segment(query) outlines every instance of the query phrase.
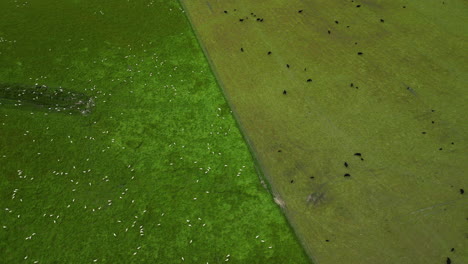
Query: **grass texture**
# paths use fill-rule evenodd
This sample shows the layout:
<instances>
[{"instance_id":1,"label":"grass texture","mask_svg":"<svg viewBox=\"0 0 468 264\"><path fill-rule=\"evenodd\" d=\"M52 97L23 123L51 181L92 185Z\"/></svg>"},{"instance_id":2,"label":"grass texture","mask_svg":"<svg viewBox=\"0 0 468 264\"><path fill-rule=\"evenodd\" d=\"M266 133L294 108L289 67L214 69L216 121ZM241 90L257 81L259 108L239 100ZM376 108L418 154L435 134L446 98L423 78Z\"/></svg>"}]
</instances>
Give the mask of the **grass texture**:
<instances>
[{"instance_id":1,"label":"grass texture","mask_svg":"<svg viewBox=\"0 0 468 264\"><path fill-rule=\"evenodd\" d=\"M308 258L269 192L261 185L253 160L204 55L178 2L135 0L97 1L79 0L71 1L44 0L40 1L0 1L0 83L18 84L22 87L46 86L80 94L94 101L93 111L85 115L47 110L30 104L8 103L13 98L3 98L0 107L0 257L2 263L294 263L310 263Z\"/></svg>"},{"instance_id":2,"label":"grass texture","mask_svg":"<svg viewBox=\"0 0 468 264\"><path fill-rule=\"evenodd\" d=\"M345 0L326 1L280 0L250 1L181 0L231 108L271 188L276 200L281 202L288 219L309 255L318 264L351 264L374 263L387 264L468 263L468 243L466 229L468 216L466 208L468 127L466 82L467 66L466 44L468 37L466 1L367 1Z\"/></svg>"}]
</instances>

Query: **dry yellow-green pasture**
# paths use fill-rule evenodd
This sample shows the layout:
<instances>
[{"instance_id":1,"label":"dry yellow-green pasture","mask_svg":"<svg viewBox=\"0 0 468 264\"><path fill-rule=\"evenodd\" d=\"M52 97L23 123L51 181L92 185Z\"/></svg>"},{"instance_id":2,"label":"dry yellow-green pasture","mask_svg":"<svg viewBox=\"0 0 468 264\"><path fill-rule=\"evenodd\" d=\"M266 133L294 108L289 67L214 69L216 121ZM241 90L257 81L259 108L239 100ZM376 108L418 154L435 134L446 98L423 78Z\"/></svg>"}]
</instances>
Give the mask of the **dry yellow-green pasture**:
<instances>
[{"instance_id":1,"label":"dry yellow-green pasture","mask_svg":"<svg viewBox=\"0 0 468 264\"><path fill-rule=\"evenodd\" d=\"M327 1L273 0L253 1L181 0L199 40L248 143L278 203L284 201L284 212L309 255L317 264L406 263L468 263L468 235L467 177L467 81L467 1Z\"/></svg>"}]
</instances>

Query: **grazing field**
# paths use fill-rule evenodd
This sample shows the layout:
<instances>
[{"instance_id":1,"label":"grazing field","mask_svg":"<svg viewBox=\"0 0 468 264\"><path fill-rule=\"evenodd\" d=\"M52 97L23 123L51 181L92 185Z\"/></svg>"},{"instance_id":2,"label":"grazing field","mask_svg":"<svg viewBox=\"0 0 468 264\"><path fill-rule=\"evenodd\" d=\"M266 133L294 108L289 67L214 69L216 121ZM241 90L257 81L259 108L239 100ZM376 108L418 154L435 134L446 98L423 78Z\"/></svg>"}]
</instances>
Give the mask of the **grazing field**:
<instances>
[{"instance_id":1,"label":"grazing field","mask_svg":"<svg viewBox=\"0 0 468 264\"><path fill-rule=\"evenodd\" d=\"M133 0L97 1L83 0L43 0L39 1L0 1L0 209L0 263L211 263L311 263L268 190L262 185L253 159L185 15L178 1ZM79 100L94 100L90 112L69 111Z\"/></svg>"},{"instance_id":2,"label":"grazing field","mask_svg":"<svg viewBox=\"0 0 468 264\"><path fill-rule=\"evenodd\" d=\"M364 1L342 0L325 1L281 0L249 1L181 0L237 120L279 203L312 259L318 264L337 264L386 263L391 264L468 263L467 210L466 190L468 183L466 175L468 155L467 80L467 29L468 7L465 1Z\"/></svg>"}]
</instances>

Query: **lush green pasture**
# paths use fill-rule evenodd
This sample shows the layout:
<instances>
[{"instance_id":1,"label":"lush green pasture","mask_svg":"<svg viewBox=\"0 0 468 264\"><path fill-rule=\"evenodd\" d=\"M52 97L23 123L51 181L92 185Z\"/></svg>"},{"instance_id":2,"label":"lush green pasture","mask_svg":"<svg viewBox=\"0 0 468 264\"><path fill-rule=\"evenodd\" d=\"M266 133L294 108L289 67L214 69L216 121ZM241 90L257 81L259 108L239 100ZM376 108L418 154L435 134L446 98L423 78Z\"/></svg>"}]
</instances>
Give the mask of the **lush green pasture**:
<instances>
[{"instance_id":1,"label":"lush green pasture","mask_svg":"<svg viewBox=\"0 0 468 264\"><path fill-rule=\"evenodd\" d=\"M61 113L12 103L0 104L0 263L227 263L305 263L309 262L288 224L266 189L260 184L253 160L188 22L177 1L116 0L112 1L74 1L42 0L38 1L0 1L0 83L14 83L64 88L94 97L95 107L89 115Z\"/></svg>"}]
</instances>

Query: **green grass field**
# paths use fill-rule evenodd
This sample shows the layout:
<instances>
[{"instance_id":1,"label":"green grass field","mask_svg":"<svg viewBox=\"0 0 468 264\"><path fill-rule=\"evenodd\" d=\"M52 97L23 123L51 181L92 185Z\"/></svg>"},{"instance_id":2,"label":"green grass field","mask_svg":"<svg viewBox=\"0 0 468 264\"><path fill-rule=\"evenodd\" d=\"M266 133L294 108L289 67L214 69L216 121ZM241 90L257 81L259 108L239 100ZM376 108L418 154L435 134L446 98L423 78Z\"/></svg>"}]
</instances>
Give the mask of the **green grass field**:
<instances>
[{"instance_id":1,"label":"green grass field","mask_svg":"<svg viewBox=\"0 0 468 264\"><path fill-rule=\"evenodd\" d=\"M336 0L330 1L278 0L250 1L182 0L185 9L241 129L272 188L272 193L284 202L284 211L307 252L319 264L362 264L372 263L387 264L468 263L466 173L468 166L467 72L468 9L467 2L462 0L434 1L413 0L379 1Z\"/></svg>"},{"instance_id":2,"label":"green grass field","mask_svg":"<svg viewBox=\"0 0 468 264\"><path fill-rule=\"evenodd\" d=\"M0 100L0 263L211 263L311 263L269 192L261 184L251 155L186 17L177 1L133 1L43 0L39 1L0 1L0 84L15 83L27 86L43 85L78 92L94 98L95 107L90 114L56 112L10 100Z\"/></svg>"}]
</instances>

